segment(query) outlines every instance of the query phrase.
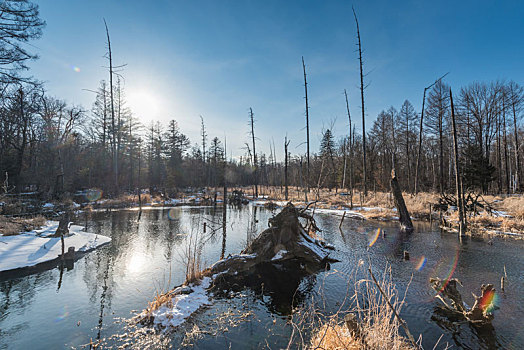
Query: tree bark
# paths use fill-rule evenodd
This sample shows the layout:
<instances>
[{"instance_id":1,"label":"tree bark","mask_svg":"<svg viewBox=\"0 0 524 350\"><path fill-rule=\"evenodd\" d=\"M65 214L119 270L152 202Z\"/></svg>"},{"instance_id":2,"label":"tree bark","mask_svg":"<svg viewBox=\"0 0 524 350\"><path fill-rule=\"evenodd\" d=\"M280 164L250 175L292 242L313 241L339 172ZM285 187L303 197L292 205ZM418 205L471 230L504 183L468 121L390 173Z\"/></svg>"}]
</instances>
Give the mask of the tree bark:
<instances>
[{"instance_id":1,"label":"tree bark","mask_svg":"<svg viewBox=\"0 0 524 350\"><path fill-rule=\"evenodd\" d=\"M405 204L400 186L396 177L394 168L391 173L391 179L390 183L391 189L393 195L396 208L399 215L400 229L404 232L409 232L413 231L413 225L410 216L409 212Z\"/></svg>"},{"instance_id":2,"label":"tree bark","mask_svg":"<svg viewBox=\"0 0 524 350\"><path fill-rule=\"evenodd\" d=\"M306 70L305 65L304 58L302 55L302 60L304 79L305 97L306 111L305 109L306 117L306 134L307 140L306 138L307 148L307 177L305 182L306 182L307 189L306 196L306 202L307 200L307 193L309 193L310 170L310 150L309 127L309 108L308 104L307 83Z\"/></svg>"},{"instance_id":3,"label":"tree bark","mask_svg":"<svg viewBox=\"0 0 524 350\"><path fill-rule=\"evenodd\" d=\"M455 161L455 182L456 188L457 204L459 215L459 233L461 236L465 234L466 226L464 211L464 204L460 171L458 147L457 130L455 118L454 107L452 93L451 88L450 90L451 114L452 121L454 149Z\"/></svg>"},{"instance_id":4,"label":"tree bark","mask_svg":"<svg viewBox=\"0 0 524 350\"><path fill-rule=\"evenodd\" d=\"M255 145L254 124L254 115L251 107L250 109L250 115L251 133L252 137L253 153L254 173L254 180L255 194L255 198L259 197L258 196L258 166L256 150Z\"/></svg>"},{"instance_id":5,"label":"tree bark","mask_svg":"<svg viewBox=\"0 0 524 350\"><path fill-rule=\"evenodd\" d=\"M367 196L367 182L366 145L365 115L364 94L363 69L362 54L360 33L359 30L359 25L357 17L354 8L352 8L356 24L357 29L358 47L359 54L360 72L360 80L361 102L362 121L363 153L363 184L364 196Z\"/></svg>"}]
</instances>

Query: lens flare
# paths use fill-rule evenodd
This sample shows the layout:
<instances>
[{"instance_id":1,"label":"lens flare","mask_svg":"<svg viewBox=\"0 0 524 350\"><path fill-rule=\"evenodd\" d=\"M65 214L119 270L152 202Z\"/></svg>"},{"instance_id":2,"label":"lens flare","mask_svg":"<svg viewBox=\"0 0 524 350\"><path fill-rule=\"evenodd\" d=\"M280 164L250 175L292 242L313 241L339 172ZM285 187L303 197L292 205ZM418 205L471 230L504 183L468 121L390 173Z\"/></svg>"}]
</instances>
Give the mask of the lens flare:
<instances>
[{"instance_id":1,"label":"lens flare","mask_svg":"<svg viewBox=\"0 0 524 350\"><path fill-rule=\"evenodd\" d=\"M493 290L489 290L483 295L479 303L480 303L481 308L487 311L488 312L492 312L496 306L497 306L499 301L499 297L497 293Z\"/></svg>"},{"instance_id":2,"label":"lens flare","mask_svg":"<svg viewBox=\"0 0 524 350\"><path fill-rule=\"evenodd\" d=\"M178 218L179 216L179 211L178 211L174 208L170 208L168 212L168 216L169 220L174 220Z\"/></svg>"},{"instance_id":3,"label":"lens flare","mask_svg":"<svg viewBox=\"0 0 524 350\"><path fill-rule=\"evenodd\" d=\"M96 201L102 198L103 191L99 189L89 189L88 191L87 189L85 196L88 201Z\"/></svg>"},{"instance_id":4,"label":"lens flare","mask_svg":"<svg viewBox=\"0 0 524 350\"><path fill-rule=\"evenodd\" d=\"M381 230L379 227L374 234L371 238L371 239L368 246L371 247L375 244L380 234Z\"/></svg>"},{"instance_id":5,"label":"lens flare","mask_svg":"<svg viewBox=\"0 0 524 350\"><path fill-rule=\"evenodd\" d=\"M79 73L81 70L79 67L75 66L71 66L71 69L75 72Z\"/></svg>"},{"instance_id":6,"label":"lens flare","mask_svg":"<svg viewBox=\"0 0 524 350\"><path fill-rule=\"evenodd\" d=\"M459 257L459 249L457 249L449 271L446 278L445 277L445 281L442 286L443 287L439 290L438 294L442 293L442 292L445 288L449 282L453 275L456 269L458 263Z\"/></svg>"},{"instance_id":7,"label":"lens flare","mask_svg":"<svg viewBox=\"0 0 524 350\"><path fill-rule=\"evenodd\" d=\"M417 264L415 268L416 270L420 271L424 268L427 261L427 258L424 256L422 256Z\"/></svg>"},{"instance_id":8,"label":"lens flare","mask_svg":"<svg viewBox=\"0 0 524 350\"><path fill-rule=\"evenodd\" d=\"M57 316L57 319L56 317L55 322L59 322L65 319L69 314L69 312L67 310L67 306L64 306L62 311L63 311L61 315Z\"/></svg>"}]
</instances>

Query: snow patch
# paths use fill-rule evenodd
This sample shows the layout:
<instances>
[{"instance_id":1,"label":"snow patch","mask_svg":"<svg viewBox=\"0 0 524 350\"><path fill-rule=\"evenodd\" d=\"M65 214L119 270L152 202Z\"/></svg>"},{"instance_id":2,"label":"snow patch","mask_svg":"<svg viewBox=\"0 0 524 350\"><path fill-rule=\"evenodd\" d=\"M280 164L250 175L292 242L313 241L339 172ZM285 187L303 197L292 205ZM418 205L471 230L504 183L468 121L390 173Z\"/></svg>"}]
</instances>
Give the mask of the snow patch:
<instances>
[{"instance_id":1,"label":"snow patch","mask_svg":"<svg viewBox=\"0 0 524 350\"><path fill-rule=\"evenodd\" d=\"M176 327L185 322L185 320L200 308L205 305L209 305L210 301L205 290L211 285L211 278L207 277L204 277L199 285L192 284L190 287L193 291L192 293L173 296L171 307L169 305L165 305L152 312L152 316L154 316L154 324L166 327Z\"/></svg>"},{"instance_id":2,"label":"snow patch","mask_svg":"<svg viewBox=\"0 0 524 350\"><path fill-rule=\"evenodd\" d=\"M272 261L279 260L283 258L286 253L287 255L287 250L280 250L280 251L276 253L274 257L271 259Z\"/></svg>"},{"instance_id":3,"label":"snow patch","mask_svg":"<svg viewBox=\"0 0 524 350\"><path fill-rule=\"evenodd\" d=\"M25 267L32 266L55 259L61 254L61 242L59 237L48 237L55 233L59 224L57 221L48 221L46 225L40 229L12 236L0 236L0 271L5 271ZM85 252L96 248L101 245L110 242L112 238L82 231L83 226L72 225L69 230L70 234L64 237L65 245L65 252L69 247L74 246L76 251Z\"/></svg>"}]
</instances>

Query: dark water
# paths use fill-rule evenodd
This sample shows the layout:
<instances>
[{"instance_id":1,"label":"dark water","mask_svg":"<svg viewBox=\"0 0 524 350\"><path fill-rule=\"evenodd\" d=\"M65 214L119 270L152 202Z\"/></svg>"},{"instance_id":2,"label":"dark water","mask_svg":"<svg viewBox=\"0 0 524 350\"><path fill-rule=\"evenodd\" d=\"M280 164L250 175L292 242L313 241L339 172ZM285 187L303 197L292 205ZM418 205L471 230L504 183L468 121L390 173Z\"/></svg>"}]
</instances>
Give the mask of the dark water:
<instances>
[{"instance_id":1,"label":"dark water","mask_svg":"<svg viewBox=\"0 0 524 350\"><path fill-rule=\"evenodd\" d=\"M127 333L119 319L132 317L131 310L143 310L157 290L167 289L182 282L185 278L183 263L188 237L203 231L203 222L207 225L202 265L210 265L223 255L240 252L254 235L264 229L272 212L262 208L228 209L225 240L221 224L222 208L182 208L145 210L141 213L131 210L92 213L88 221L88 231L112 237L112 243L81 258L70 271L55 269L28 276L0 281L0 349L56 349L77 347L102 338L106 346L121 346L128 338L116 339L111 335ZM440 344L449 343L456 348L483 349L524 349L524 294L524 273L523 242L496 238L491 243L478 239L468 239L460 243L455 235L441 232L427 224L418 224L414 234L406 236L397 233L396 224L345 219L341 233L338 228L340 217L317 214L316 218L326 240L338 248L332 256L342 261L331 265L331 271L303 278L295 295L295 306L307 304L322 286L326 310L335 309L337 302L344 298L347 284L344 274L351 273L361 259L379 273L386 265L391 266L392 276L401 296L412 278L402 315L416 339L422 333L424 347L431 349L443 333ZM286 347L291 333L288 315L291 309L288 297L265 292L262 297L249 289L229 298L217 298L213 305L200 312L193 322L206 332L192 341L197 349ZM472 303L471 291L479 295L480 283L493 283L498 290L505 265L508 277L504 293L499 291L493 329L477 329L464 322L452 322L440 313L429 284L429 278L434 276L445 277L451 272L465 285L461 289L465 302ZM180 331L168 336L152 336L155 341L167 343L167 347L180 348L185 334ZM371 238L378 227L387 232L370 247ZM403 250L410 251L410 261L403 261Z\"/></svg>"}]
</instances>

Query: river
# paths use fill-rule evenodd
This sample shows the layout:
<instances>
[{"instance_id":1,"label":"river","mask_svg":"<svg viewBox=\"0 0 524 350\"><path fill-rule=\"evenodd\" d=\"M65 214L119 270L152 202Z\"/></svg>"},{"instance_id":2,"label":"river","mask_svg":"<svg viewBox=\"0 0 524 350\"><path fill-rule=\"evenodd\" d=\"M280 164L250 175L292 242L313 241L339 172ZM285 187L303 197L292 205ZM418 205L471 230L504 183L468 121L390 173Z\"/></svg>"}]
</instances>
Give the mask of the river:
<instances>
[{"instance_id":1,"label":"river","mask_svg":"<svg viewBox=\"0 0 524 350\"><path fill-rule=\"evenodd\" d=\"M524 349L524 292L524 242L498 237L491 240L468 238L460 242L454 234L443 232L427 223L415 223L415 233L408 235L399 234L396 223L345 219L339 231L340 217L317 213L315 217L325 240L337 247L332 256L341 261L331 265L331 269L300 280L292 304L289 294L246 290L227 297L216 298L214 302L196 315L192 321L202 332L194 332L191 341L197 349L231 348L238 349L280 348L287 346L292 330L289 321L293 308L306 305L321 295L326 302L325 311L333 310L346 293L347 280L344 276L351 273L359 262L372 265L374 271L381 272L387 265L401 297L410 284L401 314L415 338L422 334L423 347L431 349L441 336L440 345L448 343L456 348L477 349ZM75 223L87 226L87 231L112 237L111 243L82 257L69 269L53 269L29 275L0 280L0 349L47 349L78 348L101 339L106 347L116 347L130 341L144 342L141 346L180 348L188 336L182 331L157 335L151 334L129 337L129 331L122 320L145 308L158 290L166 290L182 283L185 277L184 261L189 237L197 235L205 241L202 250L202 266L208 266L224 255L239 253L253 237L267 227L267 220L274 214L268 209L251 206L228 208L225 236L222 226L222 209L209 207L148 208L142 211L134 210L99 211L90 213L87 219L82 213ZM476 328L465 322L455 322L442 315L428 279L435 276L444 278L451 275L464 283L461 292L466 302L473 303L471 292L479 294L481 283L493 283L497 290L495 317L492 328ZM498 290L505 266L507 278L504 292ZM387 234L373 241L378 228ZM403 251L409 251L410 261L404 261Z\"/></svg>"}]
</instances>

